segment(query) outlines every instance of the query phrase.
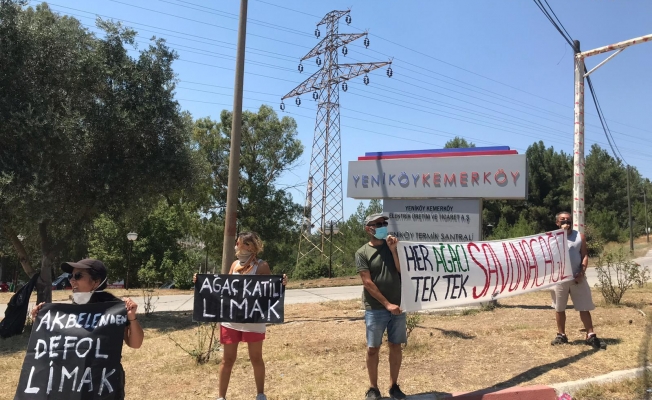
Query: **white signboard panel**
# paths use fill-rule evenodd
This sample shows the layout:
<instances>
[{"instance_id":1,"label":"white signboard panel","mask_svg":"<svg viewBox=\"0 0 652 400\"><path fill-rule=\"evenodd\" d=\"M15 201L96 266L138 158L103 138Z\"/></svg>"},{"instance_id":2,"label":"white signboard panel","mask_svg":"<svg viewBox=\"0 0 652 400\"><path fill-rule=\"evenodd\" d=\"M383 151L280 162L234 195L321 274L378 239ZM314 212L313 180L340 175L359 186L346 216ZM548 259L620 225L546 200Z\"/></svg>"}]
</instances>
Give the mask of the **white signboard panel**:
<instances>
[{"instance_id":1,"label":"white signboard panel","mask_svg":"<svg viewBox=\"0 0 652 400\"><path fill-rule=\"evenodd\" d=\"M349 161L347 177L347 196L356 199L405 198L474 198L497 199L527 199L527 168L526 155L521 155L509 155L417 158L405 159L390 159L367 161Z\"/></svg>"},{"instance_id":2,"label":"white signboard panel","mask_svg":"<svg viewBox=\"0 0 652 400\"><path fill-rule=\"evenodd\" d=\"M403 241L434 242L468 242L481 240L481 199L384 199L383 204L383 211L389 217L388 224L388 232Z\"/></svg>"}]
</instances>

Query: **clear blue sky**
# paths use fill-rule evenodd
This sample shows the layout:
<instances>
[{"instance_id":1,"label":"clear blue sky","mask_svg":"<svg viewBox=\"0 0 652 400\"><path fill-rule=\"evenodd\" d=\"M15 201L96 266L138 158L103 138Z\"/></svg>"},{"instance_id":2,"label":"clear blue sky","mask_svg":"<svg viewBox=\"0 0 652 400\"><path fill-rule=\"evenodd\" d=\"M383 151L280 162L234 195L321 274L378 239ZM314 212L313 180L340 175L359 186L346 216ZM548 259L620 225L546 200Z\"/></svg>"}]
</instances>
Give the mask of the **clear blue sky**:
<instances>
[{"instance_id":1,"label":"clear blue sky","mask_svg":"<svg viewBox=\"0 0 652 400\"><path fill-rule=\"evenodd\" d=\"M347 163L368 151L438 148L457 134L481 146L508 145L522 153L534 141L543 140L546 145L572 154L573 134L573 59L571 49L532 1L363 1L249 0L244 109L255 110L263 103L272 105L281 116L290 115L296 119L305 151L298 166L281 180L284 185L302 184L292 192L296 202L303 204L312 144L316 106L310 95L303 95L301 107L287 100L285 114L279 110L280 98L318 69L313 59L304 62L304 73L297 72L298 61L319 41L313 34L316 24L326 12L351 8L352 25L340 25L340 33L369 30L371 45L365 50L361 39L348 46L348 57L340 56L340 62L383 61L394 56L393 77L388 79L383 68L372 73L367 87L360 78L350 83L347 93L341 93L342 157L345 177ZM221 111L232 107L239 1L175 0L96 0L84 2L76 0L56 0L49 5L59 13L73 15L92 28L95 14L121 21L139 31L141 49L152 35L165 38L181 57L174 66L179 78L177 97L182 107L197 118L208 116L217 120ZM652 42L630 47L591 76L614 139L626 161L652 179L652 74ZM652 1L574 1L548 0L572 37L581 41L583 51L651 33ZM595 142L609 149L591 100L586 98L586 149ZM344 198L344 218L353 213L360 201ZM592 68L606 56L588 58L587 67Z\"/></svg>"}]
</instances>

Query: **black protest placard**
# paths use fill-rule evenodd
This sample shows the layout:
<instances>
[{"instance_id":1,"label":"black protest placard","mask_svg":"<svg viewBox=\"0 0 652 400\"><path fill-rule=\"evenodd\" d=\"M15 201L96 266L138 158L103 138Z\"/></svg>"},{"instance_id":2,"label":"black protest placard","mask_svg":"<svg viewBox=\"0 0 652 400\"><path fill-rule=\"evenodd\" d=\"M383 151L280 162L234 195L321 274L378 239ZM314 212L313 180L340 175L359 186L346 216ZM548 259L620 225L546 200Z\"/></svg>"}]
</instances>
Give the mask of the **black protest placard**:
<instances>
[{"instance_id":1,"label":"black protest placard","mask_svg":"<svg viewBox=\"0 0 652 400\"><path fill-rule=\"evenodd\" d=\"M14 400L65 400L123 399L124 375L121 365L122 346L127 318L124 302L105 302L84 305L62 304L45 304L40 310L34 323Z\"/></svg>"},{"instance_id":2,"label":"black protest placard","mask_svg":"<svg viewBox=\"0 0 652 400\"><path fill-rule=\"evenodd\" d=\"M198 274L195 286L193 320L199 322L228 322L251 323L282 323L284 318L284 288L281 275L228 275Z\"/></svg>"}]
</instances>

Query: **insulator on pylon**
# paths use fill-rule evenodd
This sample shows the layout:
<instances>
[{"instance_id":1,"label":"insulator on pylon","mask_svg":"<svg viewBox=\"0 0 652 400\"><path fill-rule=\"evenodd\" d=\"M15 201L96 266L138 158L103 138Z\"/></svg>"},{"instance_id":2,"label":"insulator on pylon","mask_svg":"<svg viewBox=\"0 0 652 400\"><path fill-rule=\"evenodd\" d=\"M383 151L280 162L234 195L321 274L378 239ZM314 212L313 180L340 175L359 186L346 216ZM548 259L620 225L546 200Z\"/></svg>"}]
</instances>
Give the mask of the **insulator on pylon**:
<instances>
[{"instance_id":1,"label":"insulator on pylon","mask_svg":"<svg viewBox=\"0 0 652 400\"><path fill-rule=\"evenodd\" d=\"M369 38L367 37L366 36L363 42L366 48L368 48L370 44Z\"/></svg>"},{"instance_id":2,"label":"insulator on pylon","mask_svg":"<svg viewBox=\"0 0 652 400\"><path fill-rule=\"evenodd\" d=\"M322 63L322 62L319 56L318 58L317 56L316 61L316 63L319 67Z\"/></svg>"},{"instance_id":3,"label":"insulator on pylon","mask_svg":"<svg viewBox=\"0 0 652 400\"><path fill-rule=\"evenodd\" d=\"M320 32L318 28L317 28L314 33L315 33L315 35L318 39L320 36Z\"/></svg>"},{"instance_id":4,"label":"insulator on pylon","mask_svg":"<svg viewBox=\"0 0 652 400\"><path fill-rule=\"evenodd\" d=\"M314 91L312 95L313 99L316 100L319 98L319 95L317 91Z\"/></svg>"},{"instance_id":5,"label":"insulator on pylon","mask_svg":"<svg viewBox=\"0 0 652 400\"><path fill-rule=\"evenodd\" d=\"M301 100L298 96L295 101L296 105L299 106L301 105Z\"/></svg>"},{"instance_id":6,"label":"insulator on pylon","mask_svg":"<svg viewBox=\"0 0 652 400\"><path fill-rule=\"evenodd\" d=\"M343 46L342 49L342 53L345 57L348 54L348 50L346 46Z\"/></svg>"},{"instance_id":7,"label":"insulator on pylon","mask_svg":"<svg viewBox=\"0 0 652 400\"><path fill-rule=\"evenodd\" d=\"M280 108L283 112L285 110L285 106L284 102L281 102L280 107Z\"/></svg>"},{"instance_id":8,"label":"insulator on pylon","mask_svg":"<svg viewBox=\"0 0 652 400\"><path fill-rule=\"evenodd\" d=\"M345 92L347 91L348 87L347 83L345 82L344 81L341 85L342 90Z\"/></svg>"},{"instance_id":9,"label":"insulator on pylon","mask_svg":"<svg viewBox=\"0 0 652 400\"><path fill-rule=\"evenodd\" d=\"M393 74L393 71L391 67L392 66L388 67L387 71L386 72L387 76L391 78Z\"/></svg>"},{"instance_id":10,"label":"insulator on pylon","mask_svg":"<svg viewBox=\"0 0 652 400\"><path fill-rule=\"evenodd\" d=\"M364 84L367 85L368 85L370 81L368 75L365 75L363 79Z\"/></svg>"},{"instance_id":11,"label":"insulator on pylon","mask_svg":"<svg viewBox=\"0 0 652 400\"><path fill-rule=\"evenodd\" d=\"M304 68L301 62L298 66L298 70L301 74L303 72Z\"/></svg>"},{"instance_id":12,"label":"insulator on pylon","mask_svg":"<svg viewBox=\"0 0 652 400\"><path fill-rule=\"evenodd\" d=\"M352 19L350 15L347 15L345 19L345 20L348 26L352 21Z\"/></svg>"}]
</instances>

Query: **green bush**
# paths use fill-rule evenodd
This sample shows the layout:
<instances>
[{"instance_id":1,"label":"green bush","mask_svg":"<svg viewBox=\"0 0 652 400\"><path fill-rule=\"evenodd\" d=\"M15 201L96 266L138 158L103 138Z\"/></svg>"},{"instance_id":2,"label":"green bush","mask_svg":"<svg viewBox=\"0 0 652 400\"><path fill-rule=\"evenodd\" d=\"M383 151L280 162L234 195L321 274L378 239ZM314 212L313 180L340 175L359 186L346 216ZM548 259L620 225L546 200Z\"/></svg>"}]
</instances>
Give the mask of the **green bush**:
<instances>
[{"instance_id":1,"label":"green bush","mask_svg":"<svg viewBox=\"0 0 652 400\"><path fill-rule=\"evenodd\" d=\"M605 244L605 240L600 236L598 231L595 228L593 224L587 224L585 230L585 234L589 257L599 257L602 253L604 249Z\"/></svg>"},{"instance_id":2,"label":"green bush","mask_svg":"<svg viewBox=\"0 0 652 400\"><path fill-rule=\"evenodd\" d=\"M314 279L328 276L328 265L321 262L320 258L306 258L299 262L294 270L292 276L293 279L305 280L308 279Z\"/></svg>"},{"instance_id":3,"label":"green bush","mask_svg":"<svg viewBox=\"0 0 652 400\"><path fill-rule=\"evenodd\" d=\"M606 252L603 256L599 258L596 268L599 282L595 286L599 288L607 304L619 304L625 292L635 284L641 275L641 266L630 260L628 255L622 246L619 250L611 252Z\"/></svg>"}]
</instances>

